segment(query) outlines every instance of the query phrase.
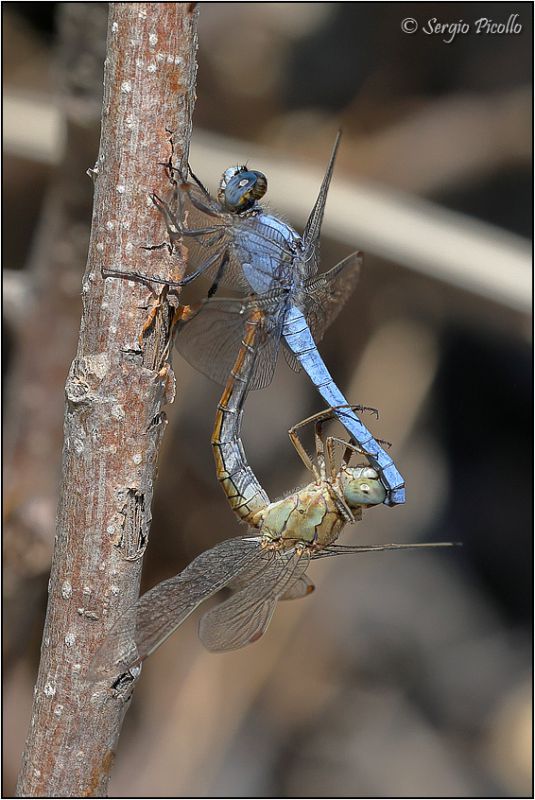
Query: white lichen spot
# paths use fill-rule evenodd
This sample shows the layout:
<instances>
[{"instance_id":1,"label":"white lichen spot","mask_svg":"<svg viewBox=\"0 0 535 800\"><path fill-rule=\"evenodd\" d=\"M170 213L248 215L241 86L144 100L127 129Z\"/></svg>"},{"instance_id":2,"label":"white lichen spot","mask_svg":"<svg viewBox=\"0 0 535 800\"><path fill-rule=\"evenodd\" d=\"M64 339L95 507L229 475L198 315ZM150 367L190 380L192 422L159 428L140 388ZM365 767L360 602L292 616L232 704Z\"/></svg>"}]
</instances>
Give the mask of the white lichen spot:
<instances>
[{"instance_id":1,"label":"white lichen spot","mask_svg":"<svg viewBox=\"0 0 535 800\"><path fill-rule=\"evenodd\" d=\"M44 694L48 697L53 697L56 693L56 689L55 685L51 682L47 682L44 687Z\"/></svg>"},{"instance_id":2,"label":"white lichen spot","mask_svg":"<svg viewBox=\"0 0 535 800\"><path fill-rule=\"evenodd\" d=\"M83 595L85 596L89 596L92 594L92 590L90 587L86 586L84 586L83 591Z\"/></svg>"},{"instance_id":3,"label":"white lichen spot","mask_svg":"<svg viewBox=\"0 0 535 800\"><path fill-rule=\"evenodd\" d=\"M74 644L76 640L76 636L74 633L70 632L68 633L67 633L64 639L65 644L67 647L71 647Z\"/></svg>"},{"instance_id":4,"label":"white lichen spot","mask_svg":"<svg viewBox=\"0 0 535 800\"><path fill-rule=\"evenodd\" d=\"M140 454L135 454L132 459L134 463L134 464L139 465L142 461L142 455Z\"/></svg>"},{"instance_id":5,"label":"white lichen spot","mask_svg":"<svg viewBox=\"0 0 535 800\"><path fill-rule=\"evenodd\" d=\"M138 18L141 19L146 19L147 17L147 12L145 9L141 9L138 14Z\"/></svg>"},{"instance_id":6,"label":"white lichen spot","mask_svg":"<svg viewBox=\"0 0 535 800\"><path fill-rule=\"evenodd\" d=\"M121 85L121 91L124 93L130 93L132 90L132 86L130 82L128 81L124 81Z\"/></svg>"},{"instance_id":7,"label":"white lichen spot","mask_svg":"<svg viewBox=\"0 0 535 800\"><path fill-rule=\"evenodd\" d=\"M73 447L75 451L78 455L82 454L84 452L85 446L83 440L79 438L74 438L73 443Z\"/></svg>"},{"instance_id":8,"label":"white lichen spot","mask_svg":"<svg viewBox=\"0 0 535 800\"><path fill-rule=\"evenodd\" d=\"M139 676L141 672L142 668L142 665L136 665L138 666L131 667L129 671L134 679L135 678Z\"/></svg>"},{"instance_id":9,"label":"white lichen spot","mask_svg":"<svg viewBox=\"0 0 535 800\"><path fill-rule=\"evenodd\" d=\"M104 300L101 304L101 310L107 310L108 308L109 307L107 302L105 301Z\"/></svg>"},{"instance_id":10,"label":"white lichen spot","mask_svg":"<svg viewBox=\"0 0 535 800\"><path fill-rule=\"evenodd\" d=\"M120 194L124 194L125 192L125 186L121 184L116 187L116 191Z\"/></svg>"},{"instance_id":11,"label":"white lichen spot","mask_svg":"<svg viewBox=\"0 0 535 800\"><path fill-rule=\"evenodd\" d=\"M47 592L50 593L52 585L52 580L53 579L49 578L47 586Z\"/></svg>"},{"instance_id":12,"label":"white lichen spot","mask_svg":"<svg viewBox=\"0 0 535 800\"><path fill-rule=\"evenodd\" d=\"M125 415L125 412L123 408L120 404L117 404L112 407L111 412L112 416L117 419L124 419Z\"/></svg>"},{"instance_id":13,"label":"white lichen spot","mask_svg":"<svg viewBox=\"0 0 535 800\"><path fill-rule=\"evenodd\" d=\"M183 60L181 56L175 56L174 61L175 65L177 65L177 66L183 63Z\"/></svg>"},{"instance_id":14,"label":"white lichen spot","mask_svg":"<svg viewBox=\"0 0 535 800\"><path fill-rule=\"evenodd\" d=\"M111 334L116 334L117 332L117 327L112 325L113 326L110 326L109 330Z\"/></svg>"},{"instance_id":15,"label":"white lichen spot","mask_svg":"<svg viewBox=\"0 0 535 800\"><path fill-rule=\"evenodd\" d=\"M67 600L71 597L72 593L72 586L69 581L65 581L62 586L61 591L62 597Z\"/></svg>"},{"instance_id":16,"label":"white lichen spot","mask_svg":"<svg viewBox=\"0 0 535 800\"><path fill-rule=\"evenodd\" d=\"M96 245L96 250L101 253L104 252L104 245L102 242L98 242Z\"/></svg>"},{"instance_id":17,"label":"white lichen spot","mask_svg":"<svg viewBox=\"0 0 535 800\"><path fill-rule=\"evenodd\" d=\"M113 524L109 524L111 525L107 526L107 532L109 535L113 535L115 532L115 527Z\"/></svg>"},{"instance_id":18,"label":"white lichen spot","mask_svg":"<svg viewBox=\"0 0 535 800\"><path fill-rule=\"evenodd\" d=\"M113 22L112 25L112 32L117 32L118 28L118 24L117 22Z\"/></svg>"},{"instance_id":19,"label":"white lichen spot","mask_svg":"<svg viewBox=\"0 0 535 800\"><path fill-rule=\"evenodd\" d=\"M102 572L104 572L106 569L106 563L107 562L103 561L98 565L98 570Z\"/></svg>"},{"instance_id":20,"label":"white lichen spot","mask_svg":"<svg viewBox=\"0 0 535 800\"><path fill-rule=\"evenodd\" d=\"M128 242L125 246L125 252L129 254L133 251L134 247L134 245L130 242Z\"/></svg>"},{"instance_id":21,"label":"white lichen spot","mask_svg":"<svg viewBox=\"0 0 535 800\"><path fill-rule=\"evenodd\" d=\"M62 715L63 709L63 705L59 704L57 705L56 705L53 712L55 716L59 717Z\"/></svg>"},{"instance_id":22,"label":"white lichen spot","mask_svg":"<svg viewBox=\"0 0 535 800\"><path fill-rule=\"evenodd\" d=\"M72 672L76 673L80 673L81 671L81 664L79 663L74 663L71 668Z\"/></svg>"},{"instance_id":23,"label":"white lichen spot","mask_svg":"<svg viewBox=\"0 0 535 800\"><path fill-rule=\"evenodd\" d=\"M125 124L124 122L126 128L130 129L133 127L134 123L132 117L126 117L125 120Z\"/></svg>"},{"instance_id":24,"label":"white lichen spot","mask_svg":"<svg viewBox=\"0 0 535 800\"><path fill-rule=\"evenodd\" d=\"M120 587L116 586L117 585L112 585L110 588L111 592L114 596L118 596L120 593L121 592Z\"/></svg>"},{"instance_id":25,"label":"white lichen spot","mask_svg":"<svg viewBox=\"0 0 535 800\"><path fill-rule=\"evenodd\" d=\"M156 55L157 61L161 62L165 61L165 54L161 52L160 52Z\"/></svg>"},{"instance_id":26,"label":"white lichen spot","mask_svg":"<svg viewBox=\"0 0 535 800\"><path fill-rule=\"evenodd\" d=\"M143 67L143 63L144 63L142 58L137 58L135 62L137 67L139 68Z\"/></svg>"},{"instance_id":27,"label":"white lichen spot","mask_svg":"<svg viewBox=\"0 0 535 800\"><path fill-rule=\"evenodd\" d=\"M157 69L157 66L154 64L149 64L147 68L147 72L151 73L155 73Z\"/></svg>"},{"instance_id":28,"label":"white lichen spot","mask_svg":"<svg viewBox=\"0 0 535 800\"><path fill-rule=\"evenodd\" d=\"M170 53L167 57L167 63L169 64L173 64L174 62L174 56L171 54Z\"/></svg>"},{"instance_id":29,"label":"white lichen spot","mask_svg":"<svg viewBox=\"0 0 535 800\"><path fill-rule=\"evenodd\" d=\"M107 221L105 225L106 229L110 231L114 230L115 224L113 221Z\"/></svg>"},{"instance_id":30,"label":"white lichen spot","mask_svg":"<svg viewBox=\"0 0 535 800\"><path fill-rule=\"evenodd\" d=\"M46 648L47 647L50 645L50 639L47 635L47 637L45 637L43 641Z\"/></svg>"},{"instance_id":31,"label":"white lichen spot","mask_svg":"<svg viewBox=\"0 0 535 800\"><path fill-rule=\"evenodd\" d=\"M129 230L130 228L130 222L129 220L125 220L121 223L122 227L126 230Z\"/></svg>"},{"instance_id":32,"label":"white lichen spot","mask_svg":"<svg viewBox=\"0 0 535 800\"><path fill-rule=\"evenodd\" d=\"M149 43L151 46L155 46L156 45L158 41L158 37L157 34L153 33L150 33L149 36Z\"/></svg>"}]
</instances>

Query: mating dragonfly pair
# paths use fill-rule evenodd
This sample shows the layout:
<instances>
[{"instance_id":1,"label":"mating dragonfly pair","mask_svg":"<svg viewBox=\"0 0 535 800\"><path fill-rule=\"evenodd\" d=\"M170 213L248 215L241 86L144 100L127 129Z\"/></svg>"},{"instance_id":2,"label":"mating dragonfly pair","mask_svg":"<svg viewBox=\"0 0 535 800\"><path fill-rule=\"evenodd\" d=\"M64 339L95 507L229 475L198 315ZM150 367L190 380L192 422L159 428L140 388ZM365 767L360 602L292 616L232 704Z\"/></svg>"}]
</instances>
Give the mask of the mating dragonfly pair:
<instances>
[{"instance_id":1,"label":"mating dragonfly pair","mask_svg":"<svg viewBox=\"0 0 535 800\"><path fill-rule=\"evenodd\" d=\"M175 182L176 214L165 201L153 195L154 202L164 216L172 250L177 242L186 243L193 271L180 282L153 279L137 273L104 272L107 277L139 278L177 288L205 273L213 280L208 298L195 307L181 307L176 336L177 347L190 363L225 387L218 407L212 441L217 474L232 509L251 528L247 535L228 540L199 555L184 571L150 590L116 622L93 662L94 675L120 674L132 669L166 640L199 604L226 586L231 596L202 616L198 635L207 648L216 652L238 648L257 640L266 630L278 600L302 598L315 588L306 573L310 560L347 553L444 545L440 544L341 546L336 542L345 524L361 519L363 509L378 504L394 505L404 502L404 482L392 460L355 413L368 410L348 404L324 364L316 345L356 284L361 258L356 252L328 272L318 274L320 230L339 139L338 135L320 191L302 237L280 219L265 212L259 202L268 188L264 174L242 167L226 170L215 200L192 173L192 182L181 178ZM289 366L306 371L329 408L294 426L288 434L314 481L276 502L271 502L247 461L240 435L244 404L249 391L267 386L272 377L281 343ZM300 441L298 430L310 423L315 425L315 458L311 458ZM326 421L337 418L349 433L349 441L323 434ZM213 297L221 283L248 294L239 300ZM365 465L350 465L356 454L366 458Z\"/></svg>"}]
</instances>

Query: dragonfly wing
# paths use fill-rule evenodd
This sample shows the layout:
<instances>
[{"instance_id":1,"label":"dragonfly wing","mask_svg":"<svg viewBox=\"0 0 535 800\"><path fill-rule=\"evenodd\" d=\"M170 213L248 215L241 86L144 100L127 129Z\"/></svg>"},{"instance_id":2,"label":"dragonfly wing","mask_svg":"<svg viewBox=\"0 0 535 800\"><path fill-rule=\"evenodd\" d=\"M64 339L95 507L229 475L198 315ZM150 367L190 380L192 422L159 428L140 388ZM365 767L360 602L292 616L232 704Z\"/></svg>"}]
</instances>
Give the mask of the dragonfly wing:
<instances>
[{"instance_id":1,"label":"dragonfly wing","mask_svg":"<svg viewBox=\"0 0 535 800\"><path fill-rule=\"evenodd\" d=\"M201 602L210 597L258 559L262 552L259 545L259 537L244 538L240 537L224 541L196 557L181 573L159 584L140 597L136 604L129 609L117 620L93 659L90 669L90 677L95 679L119 675L139 664L170 636Z\"/></svg>"},{"instance_id":2,"label":"dragonfly wing","mask_svg":"<svg viewBox=\"0 0 535 800\"><path fill-rule=\"evenodd\" d=\"M309 595L314 591L315 587L313 582L305 575L302 576L279 597L279 600L289 600L300 599Z\"/></svg>"},{"instance_id":3,"label":"dragonfly wing","mask_svg":"<svg viewBox=\"0 0 535 800\"><path fill-rule=\"evenodd\" d=\"M265 569L257 573L253 582L234 594L227 600L204 614L200 621L199 636L207 649L218 652L240 648L256 641L261 637L267 628L275 609L277 600L299 581L307 569L310 557L307 551L300 552L294 549L284 552L265 550Z\"/></svg>"},{"instance_id":4,"label":"dragonfly wing","mask_svg":"<svg viewBox=\"0 0 535 800\"><path fill-rule=\"evenodd\" d=\"M236 259L231 257L233 250L233 217L222 209L219 203L208 195L200 186L190 182L180 182L176 189L176 203L179 217L186 232L180 241L187 251L188 275L192 274L203 264L211 264L203 273L212 280L216 277L219 284L247 292L249 287L239 263Z\"/></svg>"},{"instance_id":5,"label":"dragonfly wing","mask_svg":"<svg viewBox=\"0 0 535 800\"><path fill-rule=\"evenodd\" d=\"M357 283L362 262L362 255L358 252L349 256L330 270L307 280L305 284L305 298L303 311L315 341L320 342L326 330L336 317L354 290Z\"/></svg>"},{"instance_id":6,"label":"dragonfly wing","mask_svg":"<svg viewBox=\"0 0 535 800\"><path fill-rule=\"evenodd\" d=\"M308 265L307 274L312 275L316 273L319 260L319 242L325 207L328 192L338 148L341 137L341 131L338 131L331 155L320 189L317 199L308 219L303 236L305 261Z\"/></svg>"},{"instance_id":7,"label":"dragonfly wing","mask_svg":"<svg viewBox=\"0 0 535 800\"><path fill-rule=\"evenodd\" d=\"M288 365L293 371L297 373L301 371L301 366L299 361L293 352L284 344L283 349L285 359Z\"/></svg>"},{"instance_id":8,"label":"dragonfly wing","mask_svg":"<svg viewBox=\"0 0 535 800\"><path fill-rule=\"evenodd\" d=\"M185 321L178 323L175 344L182 356L195 368L217 383L224 385L228 379L241 346L244 334L244 326L249 314L257 308L265 308L267 316L265 330L257 343L258 351L252 374L248 377L250 390L265 388L271 382L276 364L282 326L280 302L274 297L249 301L232 300L213 298L202 302L195 314Z\"/></svg>"}]
</instances>

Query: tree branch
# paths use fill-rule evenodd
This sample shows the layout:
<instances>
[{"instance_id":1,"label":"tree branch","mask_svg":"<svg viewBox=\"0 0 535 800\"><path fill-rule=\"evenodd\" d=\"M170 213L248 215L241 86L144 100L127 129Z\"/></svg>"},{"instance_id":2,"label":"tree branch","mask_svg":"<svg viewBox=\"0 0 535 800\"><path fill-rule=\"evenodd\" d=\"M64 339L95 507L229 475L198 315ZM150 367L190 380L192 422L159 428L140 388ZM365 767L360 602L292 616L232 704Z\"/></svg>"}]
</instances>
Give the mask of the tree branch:
<instances>
[{"instance_id":1,"label":"tree branch","mask_svg":"<svg viewBox=\"0 0 535 800\"><path fill-rule=\"evenodd\" d=\"M18 796L104 796L131 685L112 691L108 685L92 684L85 675L92 656L114 619L132 605L138 594L143 552L147 543L157 455L165 424L162 405L173 397L174 376L166 359L172 309L163 301L154 323L140 345L139 338L152 298L146 286L119 279L101 279L101 266L177 278L181 274L165 249L146 251L141 246L164 241L163 224L147 195L170 191L162 163L168 160L172 149L180 165L186 164L194 96L196 33L194 4L177 3L111 3L100 150L95 170L94 211L87 267L83 282L83 310L78 350L67 381L64 431L63 474L48 606L31 723L18 786Z\"/></svg>"},{"instance_id":2,"label":"tree branch","mask_svg":"<svg viewBox=\"0 0 535 800\"><path fill-rule=\"evenodd\" d=\"M65 151L48 188L26 268L19 276L25 278L25 291L6 300L5 308L11 310L11 318L7 317L14 334L14 351L8 384L8 400L6 404L5 448L6 456L5 481L4 554L7 580L4 586L4 667L12 667L27 644L27 633L41 607L40 601L50 570L56 508L61 471L61 450L65 377L75 348L81 308L79 283L82 265L87 256L91 214L91 185L83 176L97 149L102 103L102 67L105 56L108 10L106 4L65 3L59 9L55 72L61 88L58 99L65 121ZM42 125L38 118L34 120L38 136Z\"/></svg>"}]
</instances>

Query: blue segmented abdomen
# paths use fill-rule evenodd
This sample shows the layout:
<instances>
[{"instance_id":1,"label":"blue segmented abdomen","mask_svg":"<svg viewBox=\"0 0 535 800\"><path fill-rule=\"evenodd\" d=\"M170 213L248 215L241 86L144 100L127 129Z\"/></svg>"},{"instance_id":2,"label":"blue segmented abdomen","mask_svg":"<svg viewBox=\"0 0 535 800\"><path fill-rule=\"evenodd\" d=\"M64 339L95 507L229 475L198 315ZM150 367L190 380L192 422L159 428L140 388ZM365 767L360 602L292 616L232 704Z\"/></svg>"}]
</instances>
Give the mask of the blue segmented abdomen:
<instances>
[{"instance_id":1,"label":"blue segmented abdomen","mask_svg":"<svg viewBox=\"0 0 535 800\"><path fill-rule=\"evenodd\" d=\"M368 430L351 409L336 409L336 406L348 405L347 400L338 388L323 362L303 314L296 306L290 306L286 315L282 333L286 344L295 355L328 406L333 407L334 412L341 423L361 448L366 451L372 466L377 469L388 493L385 502L388 506L405 502L404 481L387 452L382 449Z\"/></svg>"}]
</instances>

